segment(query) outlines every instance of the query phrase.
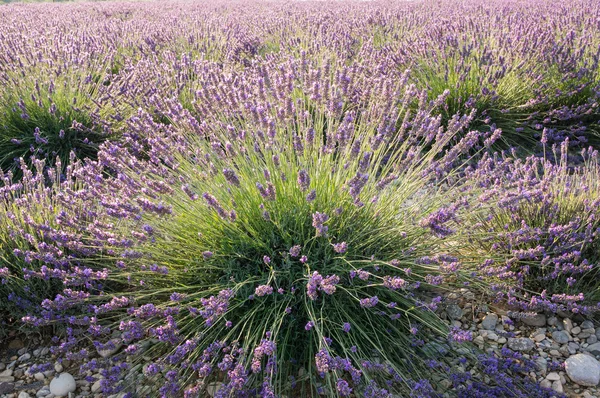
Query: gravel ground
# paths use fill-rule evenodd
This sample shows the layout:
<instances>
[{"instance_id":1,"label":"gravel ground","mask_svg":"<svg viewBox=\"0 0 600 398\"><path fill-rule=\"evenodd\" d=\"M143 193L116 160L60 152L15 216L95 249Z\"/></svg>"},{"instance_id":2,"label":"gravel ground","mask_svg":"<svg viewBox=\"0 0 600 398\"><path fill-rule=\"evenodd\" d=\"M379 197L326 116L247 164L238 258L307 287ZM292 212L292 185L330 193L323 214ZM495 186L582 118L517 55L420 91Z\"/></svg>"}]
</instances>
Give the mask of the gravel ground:
<instances>
[{"instance_id":1,"label":"gravel ground","mask_svg":"<svg viewBox=\"0 0 600 398\"><path fill-rule=\"evenodd\" d=\"M472 331L475 343L481 350L499 352L505 346L530 358L537 356L538 371L529 375L544 386L571 397L600 398L600 325L578 316L535 314L527 318L517 319L510 311L478 303L473 294L466 289L446 296L444 309L441 314L451 325ZM28 341L14 336L4 343L0 342L0 398L51 398L62 396L73 398L87 397L102 398L99 381L93 382L85 380L84 376L92 376L98 380L102 377L98 374L78 375L77 367L64 360L61 364L53 358L48 347L37 340ZM41 373L30 374L29 369L34 363L54 362L54 369ZM61 386L72 392L59 395ZM116 394L107 398L120 398L123 394Z\"/></svg>"}]
</instances>

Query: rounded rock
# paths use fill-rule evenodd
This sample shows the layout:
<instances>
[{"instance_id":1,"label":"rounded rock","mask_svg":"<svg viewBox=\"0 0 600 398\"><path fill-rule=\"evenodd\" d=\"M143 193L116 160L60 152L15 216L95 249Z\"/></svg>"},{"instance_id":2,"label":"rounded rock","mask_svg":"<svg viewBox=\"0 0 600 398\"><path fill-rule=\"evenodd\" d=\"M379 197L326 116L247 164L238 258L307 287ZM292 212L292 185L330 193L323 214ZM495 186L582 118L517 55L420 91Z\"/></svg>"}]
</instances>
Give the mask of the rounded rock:
<instances>
[{"instance_id":1,"label":"rounded rock","mask_svg":"<svg viewBox=\"0 0 600 398\"><path fill-rule=\"evenodd\" d=\"M511 350L518 351L528 351L534 348L535 344L534 344L533 340L532 340L528 338L509 338L508 341L508 346Z\"/></svg>"},{"instance_id":2,"label":"rounded rock","mask_svg":"<svg viewBox=\"0 0 600 398\"><path fill-rule=\"evenodd\" d=\"M564 344L569 342L570 338L569 334L567 332L563 331L555 331L553 332L552 333L552 339L556 342L560 344Z\"/></svg>"},{"instance_id":3,"label":"rounded rock","mask_svg":"<svg viewBox=\"0 0 600 398\"><path fill-rule=\"evenodd\" d=\"M596 386L600 381L600 363L594 358L588 355L582 354L577 354L569 357L565 362L565 370L573 382L583 386Z\"/></svg>"},{"instance_id":4,"label":"rounded rock","mask_svg":"<svg viewBox=\"0 0 600 398\"><path fill-rule=\"evenodd\" d=\"M70 393L76 391L76 383L74 378L71 374L67 373L61 373L52 380L49 387L52 395L59 396L66 396Z\"/></svg>"},{"instance_id":5,"label":"rounded rock","mask_svg":"<svg viewBox=\"0 0 600 398\"><path fill-rule=\"evenodd\" d=\"M486 330L495 330L498 319L498 315L494 314L495 313L491 313L487 315L486 315L483 320L481 324L482 328Z\"/></svg>"},{"instance_id":6,"label":"rounded rock","mask_svg":"<svg viewBox=\"0 0 600 398\"><path fill-rule=\"evenodd\" d=\"M536 314L535 316L522 318L522 322L527 325L532 326L542 327L546 325L546 316L543 314Z\"/></svg>"}]
</instances>

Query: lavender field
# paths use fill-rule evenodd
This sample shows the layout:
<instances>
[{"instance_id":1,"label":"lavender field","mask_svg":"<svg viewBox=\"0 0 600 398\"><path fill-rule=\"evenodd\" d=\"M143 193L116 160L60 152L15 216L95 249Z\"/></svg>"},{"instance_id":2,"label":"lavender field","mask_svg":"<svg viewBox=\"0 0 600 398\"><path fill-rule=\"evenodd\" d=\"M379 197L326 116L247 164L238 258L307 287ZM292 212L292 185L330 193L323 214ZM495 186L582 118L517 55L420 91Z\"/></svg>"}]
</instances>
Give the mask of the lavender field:
<instances>
[{"instance_id":1,"label":"lavender field","mask_svg":"<svg viewBox=\"0 0 600 398\"><path fill-rule=\"evenodd\" d=\"M9 4L0 9L0 398L98 397L238 397L500 398L600 397L600 81L600 2L533 0L306 1L172 1Z\"/></svg>"}]
</instances>

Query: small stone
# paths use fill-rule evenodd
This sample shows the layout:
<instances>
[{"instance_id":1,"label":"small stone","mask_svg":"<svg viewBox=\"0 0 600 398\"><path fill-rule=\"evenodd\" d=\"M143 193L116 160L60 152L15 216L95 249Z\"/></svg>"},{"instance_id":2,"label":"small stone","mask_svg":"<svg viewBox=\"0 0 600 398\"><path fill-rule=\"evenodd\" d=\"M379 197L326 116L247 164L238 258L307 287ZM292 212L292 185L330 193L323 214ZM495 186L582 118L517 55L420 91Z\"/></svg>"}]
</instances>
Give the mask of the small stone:
<instances>
[{"instance_id":1,"label":"small stone","mask_svg":"<svg viewBox=\"0 0 600 398\"><path fill-rule=\"evenodd\" d=\"M560 375L556 372L551 372L547 375L546 379L552 381L560 380Z\"/></svg>"},{"instance_id":2,"label":"small stone","mask_svg":"<svg viewBox=\"0 0 600 398\"><path fill-rule=\"evenodd\" d=\"M473 341L476 345L481 346L483 346L484 342L484 340L482 336L477 336Z\"/></svg>"},{"instance_id":3,"label":"small stone","mask_svg":"<svg viewBox=\"0 0 600 398\"><path fill-rule=\"evenodd\" d=\"M591 344L587 347L587 351L595 355L600 355L600 342L596 342L598 343ZM1 377L1 373L0 375Z\"/></svg>"},{"instance_id":4,"label":"small stone","mask_svg":"<svg viewBox=\"0 0 600 398\"><path fill-rule=\"evenodd\" d=\"M100 381L101 380L97 380L92 386L91 388L91 392L94 393L98 392L99 391L101 386Z\"/></svg>"},{"instance_id":5,"label":"small stone","mask_svg":"<svg viewBox=\"0 0 600 398\"><path fill-rule=\"evenodd\" d=\"M555 331L553 332L552 333L552 339L556 342L560 344L564 344L568 343L571 338L570 337L568 333L564 331Z\"/></svg>"},{"instance_id":6,"label":"small stone","mask_svg":"<svg viewBox=\"0 0 600 398\"><path fill-rule=\"evenodd\" d=\"M61 373L63 371L63 367L61 363L56 362L54 366L54 369L57 373Z\"/></svg>"},{"instance_id":7,"label":"small stone","mask_svg":"<svg viewBox=\"0 0 600 398\"><path fill-rule=\"evenodd\" d=\"M13 392L15 388L14 384L9 382L0 382L0 395L3 394L9 394Z\"/></svg>"},{"instance_id":8,"label":"small stone","mask_svg":"<svg viewBox=\"0 0 600 398\"><path fill-rule=\"evenodd\" d=\"M47 386L44 387L36 393L36 397L38 397L39 398L49 396L47 395L51 394Z\"/></svg>"},{"instance_id":9,"label":"small stone","mask_svg":"<svg viewBox=\"0 0 600 398\"><path fill-rule=\"evenodd\" d=\"M456 320L461 319L463 315L463 311L457 304L453 303L450 303L446 308L446 313L451 320Z\"/></svg>"},{"instance_id":10,"label":"small stone","mask_svg":"<svg viewBox=\"0 0 600 398\"><path fill-rule=\"evenodd\" d=\"M12 376L13 372L13 370L11 369L7 369L1 372L0 373L0 377L7 377Z\"/></svg>"},{"instance_id":11,"label":"small stone","mask_svg":"<svg viewBox=\"0 0 600 398\"><path fill-rule=\"evenodd\" d=\"M487 315L486 315L481 323L483 329L488 330L495 330L496 325L498 320L498 315L494 314L495 313L491 313Z\"/></svg>"},{"instance_id":12,"label":"small stone","mask_svg":"<svg viewBox=\"0 0 600 398\"><path fill-rule=\"evenodd\" d=\"M594 358L588 355L582 354L577 354L569 357L565 362L565 370L572 381L582 386L596 386L600 381L600 363Z\"/></svg>"},{"instance_id":13,"label":"small stone","mask_svg":"<svg viewBox=\"0 0 600 398\"><path fill-rule=\"evenodd\" d=\"M120 341L116 339L111 340L111 341L114 347L114 348L101 349L97 349L98 354L103 358L105 358L109 357L119 351L122 345Z\"/></svg>"},{"instance_id":14,"label":"small stone","mask_svg":"<svg viewBox=\"0 0 600 398\"><path fill-rule=\"evenodd\" d=\"M61 373L52 380L50 384L50 391L53 395L58 396L65 396L72 392L76 391L76 384L75 380L71 374L67 373Z\"/></svg>"},{"instance_id":15,"label":"small stone","mask_svg":"<svg viewBox=\"0 0 600 398\"><path fill-rule=\"evenodd\" d=\"M546 325L546 316L543 314L536 314L535 316L522 318L522 322L527 325L531 326L542 327Z\"/></svg>"},{"instance_id":16,"label":"small stone","mask_svg":"<svg viewBox=\"0 0 600 398\"><path fill-rule=\"evenodd\" d=\"M540 342L546 338L545 334L541 333L540 334L536 334L533 338L536 342Z\"/></svg>"},{"instance_id":17,"label":"small stone","mask_svg":"<svg viewBox=\"0 0 600 398\"><path fill-rule=\"evenodd\" d=\"M539 371L541 375L545 375L547 371L547 360L544 358L540 356L535 359L535 362Z\"/></svg>"},{"instance_id":18,"label":"small stone","mask_svg":"<svg viewBox=\"0 0 600 398\"><path fill-rule=\"evenodd\" d=\"M582 322L580 326L581 326L582 329L593 329L594 327L594 326L593 322L589 320L586 320Z\"/></svg>"},{"instance_id":19,"label":"small stone","mask_svg":"<svg viewBox=\"0 0 600 398\"><path fill-rule=\"evenodd\" d=\"M543 380L540 382L540 386L547 389L551 389L552 387L552 382L548 380Z\"/></svg>"},{"instance_id":20,"label":"small stone","mask_svg":"<svg viewBox=\"0 0 600 398\"><path fill-rule=\"evenodd\" d=\"M500 344L503 344L507 342L507 339L504 337L500 337L497 342Z\"/></svg>"},{"instance_id":21,"label":"small stone","mask_svg":"<svg viewBox=\"0 0 600 398\"><path fill-rule=\"evenodd\" d=\"M559 357L561 356L560 352L557 350L550 350L549 354L552 356Z\"/></svg>"},{"instance_id":22,"label":"small stone","mask_svg":"<svg viewBox=\"0 0 600 398\"><path fill-rule=\"evenodd\" d=\"M15 339L11 341L8 346L8 349L17 350L23 348L24 346L23 342L19 339Z\"/></svg>"},{"instance_id":23,"label":"small stone","mask_svg":"<svg viewBox=\"0 0 600 398\"><path fill-rule=\"evenodd\" d=\"M553 326L557 325L558 321L558 319L554 316L547 319L547 323L549 326Z\"/></svg>"},{"instance_id":24,"label":"small stone","mask_svg":"<svg viewBox=\"0 0 600 398\"><path fill-rule=\"evenodd\" d=\"M24 353L26 354L21 355L18 359L19 362L23 362L28 360L31 359L31 354L27 353Z\"/></svg>"},{"instance_id":25,"label":"small stone","mask_svg":"<svg viewBox=\"0 0 600 398\"><path fill-rule=\"evenodd\" d=\"M508 341L508 347L513 350L516 351L528 351L534 348L534 341L528 338L509 338Z\"/></svg>"},{"instance_id":26,"label":"small stone","mask_svg":"<svg viewBox=\"0 0 600 398\"><path fill-rule=\"evenodd\" d=\"M577 326L577 327L572 328L571 333L573 335L577 335L581 332L581 328Z\"/></svg>"},{"instance_id":27,"label":"small stone","mask_svg":"<svg viewBox=\"0 0 600 398\"><path fill-rule=\"evenodd\" d=\"M552 386L552 390L553 390L558 393L561 394L564 392L562 384L559 379L558 381L553 381Z\"/></svg>"},{"instance_id":28,"label":"small stone","mask_svg":"<svg viewBox=\"0 0 600 398\"><path fill-rule=\"evenodd\" d=\"M23 391L21 391L18 396L18 398L31 398L29 394L27 392Z\"/></svg>"},{"instance_id":29,"label":"small stone","mask_svg":"<svg viewBox=\"0 0 600 398\"><path fill-rule=\"evenodd\" d=\"M598 342L598 340L594 333L593 335L592 334L589 338L588 336L587 343L590 344L594 344L594 343Z\"/></svg>"},{"instance_id":30,"label":"small stone","mask_svg":"<svg viewBox=\"0 0 600 398\"><path fill-rule=\"evenodd\" d=\"M573 326L572 322L570 318L566 318L564 319L563 320L563 326L564 330L566 330L569 334L573 328Z\"/></svg>"},{"instance_id":31,"label":"small stone","mask_svg":"<svg viewBox=\"0 0 600 398\"><path fill-rule=\"evenodd\" d=\"M39 372L37 373L35 373L34 376L35 380L40 381L46 380L45 379L45 377L43 373Z\"/></svg>"}]
</instances>

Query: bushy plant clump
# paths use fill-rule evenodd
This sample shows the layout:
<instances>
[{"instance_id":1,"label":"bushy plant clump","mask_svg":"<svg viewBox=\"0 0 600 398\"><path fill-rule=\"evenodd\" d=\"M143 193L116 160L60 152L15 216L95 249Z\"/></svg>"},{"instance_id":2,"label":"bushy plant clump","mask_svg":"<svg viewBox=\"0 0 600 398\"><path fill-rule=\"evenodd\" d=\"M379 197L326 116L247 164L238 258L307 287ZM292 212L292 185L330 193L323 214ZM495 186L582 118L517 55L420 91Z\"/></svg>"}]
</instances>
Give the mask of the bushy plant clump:
<instances>
[{"instance_id":1,"label":"bushy plant clump","mask_svg":"<svg viewBox=\"0 0 600 398\"><path fill-rule=\"evenodd\" d=\"M31 170L21 158L20 171L23 177L17 182L12 182L12 172L5 175L1 190L0 211L0 315L2 322L2 333L7 333L14 328L25 330L25 325L20 322L22 316L39 314L44 299L53 299L66 288L71 289L86 283L87 278L94 278L94 274L84 275L78 267L81 258L92 255L98 245L93 243L99 236L106 237L109 231L100 231L96 223L91 191L82 191L72 172L76 163L63 168L59 161L54 168L47 168L44 161L36 160Z\"/></svg>"},{"instance_id":2,"label":"bushy plant clump","mask_svg":"<svg viewBox=\"0 0 600 398\"><path fill-rule=\"evenodd\" d=\"M102 392L135 391L135 378L118 382L118 375L143 366L146 389L156 388L161 396L201 396L211 389L219 396L276 395L385 396L395 393L429 396L437 394L439 374L449 374L457 354L448 349L445 358L425 343L469 340L466 332L448 331L434 313L440 302L439 289L468 283L472 275L463 273L457 259L429 242L431 233L444 238L453 232L444 227L453 212L440 206L442 199L433 183L447 181L459 156L473 147L480 136L470 135L456 146L448 145L469 119L456 117L453 132L441 128L440 118L429 114L434 105L423 101L417 114L410 113L412 97L425 98L403 79L380 77L375 88L362 96L352 95L373 81L334 78L319 82L331 92L331 97L310 95L311 74L296 73L287 63L262 72L264 78L282 74L286 83L263 88L259 82L241 81L239 109L256 108L238 127L226 121L237 121L224 109L221 122L203 126L177 103L163 103L173 122L160 136L147 137L140 146L109 144L99 154L98 164L78 173L84 180L94 182L100 166L117 177L95 187L105 190L100 206L119 207L118 221L138 242L124 249L107 240L101 245L105 260L113 259L97 282L64 293L45 303L41 315L25 317L26 322L36 325L67 323L66 335L53 350L60 356L82 362L82 371L103 369ZM157 123L142 114L135 118L141 136L144 124ZM105 360L92 359L94 351L113 353ZM96 263L87 261L87 273L98 272ZM428 375L433 366L437 376Z\"/></svg>"},{"instance_id":3,"label":"bushy plant clump","mask_svg":"<svg viewBox=\"0 0 600 398\"><path fill-rule=\"evenodd\" d=\"M597 151L591 149L583 151L583 164L574 167L569 165L567 141L559 148L553 147L554 156L545 158L532 157L522 160L511 157L485 157L469 176L470 192L476 204L477 211L469 210L461 220L460 229L464 238L472 243L471 249L464 255L475 260L479 273L496 281L498 296L526 310L541 310L577 312L596 312L600 301L597 285L599 256L600 210L600 171Z\"/></svg>"},{"instance_id":4,"label":"bushy plant clump","mask_svg":"<svg viewBox=\"0 0 600 398\"><path fill-rule=\"evenodd\" d=\"M129 106L121 97L128 90L126 76L119 76L119 49L115 44L115 32L106 31L106 21L96 20L89 15L75 13L66 18L56 10L46 15L38 15L25 12L2 13L5 36L0 43L0 112L0 168L5 172L12 171L15 178L20 178L20 163L22 158L30 167L35 159L46 159L51 166L57 158L64 167L68 164L72 152L79 158L94 158L100 143L109 138L116 138L119 122L127 117ZM35 28L22 25L28 20Z\"/></svg>"}]
</instances>

